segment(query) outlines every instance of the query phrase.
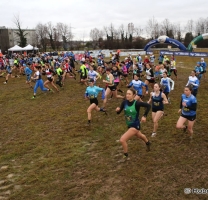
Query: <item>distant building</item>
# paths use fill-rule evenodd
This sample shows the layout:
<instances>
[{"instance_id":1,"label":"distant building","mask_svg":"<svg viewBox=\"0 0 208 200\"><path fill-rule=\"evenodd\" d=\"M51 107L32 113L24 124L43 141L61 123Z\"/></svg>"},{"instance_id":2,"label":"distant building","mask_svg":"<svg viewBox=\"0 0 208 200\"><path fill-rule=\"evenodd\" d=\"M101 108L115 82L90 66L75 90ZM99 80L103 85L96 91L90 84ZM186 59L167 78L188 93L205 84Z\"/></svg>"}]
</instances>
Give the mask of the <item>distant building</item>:
<instances>
[{"instance_id":1,"label":"distant building","mask_svg":"<svg viewBox=\"0 0 208 200\"><path fill-rule=\"evenodd\" d=\"M18 29L13 29L7 28L4 26L0 27L0 49L3 53L15 45L18 45L19 38L18 37L15 33ZM35 31L35 29L26 29L24 33L28 33L27 34L25 37L27 38L27 44L31 44L33 46L37 46L37 41Z\"/></svg>"}]
</instances>

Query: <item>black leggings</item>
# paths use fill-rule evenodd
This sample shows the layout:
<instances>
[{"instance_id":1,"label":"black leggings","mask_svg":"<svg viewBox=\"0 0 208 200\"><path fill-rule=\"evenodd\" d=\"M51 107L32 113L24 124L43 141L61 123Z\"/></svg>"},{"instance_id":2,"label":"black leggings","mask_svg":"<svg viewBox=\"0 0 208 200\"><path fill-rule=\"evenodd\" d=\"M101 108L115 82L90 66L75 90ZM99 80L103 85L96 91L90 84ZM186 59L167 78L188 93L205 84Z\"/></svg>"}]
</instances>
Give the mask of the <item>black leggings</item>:
<instances>
[{"instance_id":1,"label":"black leggings","mask_svg":"<svg viewBox=\"0 0 208 200\"><path fill-rule=\"evenodd\" d=\"M177 70L175 69L170 69L170 73L174 72L174 74L177 78Z\"/></svg>"}]
</instances>

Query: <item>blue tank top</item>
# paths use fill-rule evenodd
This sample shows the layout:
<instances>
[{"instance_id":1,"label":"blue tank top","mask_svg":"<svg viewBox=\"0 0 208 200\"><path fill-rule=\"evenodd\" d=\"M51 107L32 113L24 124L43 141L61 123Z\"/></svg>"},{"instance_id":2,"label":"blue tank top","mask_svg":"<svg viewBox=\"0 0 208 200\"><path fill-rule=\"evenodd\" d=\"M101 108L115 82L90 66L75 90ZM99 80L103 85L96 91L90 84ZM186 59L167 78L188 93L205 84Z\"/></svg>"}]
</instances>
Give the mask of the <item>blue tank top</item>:
<instances>
[{"instance_id":1,"label":"blue tank top","mask_svg":"<svg viewBox=\"0 0 208 200\"><path fill-rule=\"evenodd\" d=\"M164 108L163 100L162 96L162 92L161 91L157 97L156 95L153 91L152 95L151 100L152 98L152 109L163 110Z\"/></svg>"}]
</instances>

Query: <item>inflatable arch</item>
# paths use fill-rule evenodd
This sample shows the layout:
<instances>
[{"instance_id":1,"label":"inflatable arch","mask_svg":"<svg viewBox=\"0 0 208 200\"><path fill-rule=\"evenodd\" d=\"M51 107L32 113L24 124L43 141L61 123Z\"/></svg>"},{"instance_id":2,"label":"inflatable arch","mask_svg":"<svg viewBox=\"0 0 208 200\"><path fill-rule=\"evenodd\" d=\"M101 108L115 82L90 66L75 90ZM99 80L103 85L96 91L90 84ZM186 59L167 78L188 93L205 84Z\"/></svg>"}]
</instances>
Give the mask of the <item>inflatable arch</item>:
<instances>
[{"instance_id":1,"label":"inflatable arch","mask_svg":"<svg viewBox=\"0 0 208 200\"><path fill-rule=\"evenodd\" d=\"M208 39L208 33L206 33L201 35L200 35L192 40L188 46L187 50L190 51L194 50L193 49L193 45L195 45L200 41Z\"/></svg>"},{"instance_id":2,"label":"inflatable arch","mask_svg":"<svg viewBox=\"0 0 208 200\"><path fill-rule=\"evenodd\" d=\"M151 46L164 43L173 45L177 47L181 50L183 51L187 51L186 47L180 42L177 40L170 38L166 36L160 36L159 38L151 41L145 46L144 51L147 51Z\"/></svg>"}]
</instances>

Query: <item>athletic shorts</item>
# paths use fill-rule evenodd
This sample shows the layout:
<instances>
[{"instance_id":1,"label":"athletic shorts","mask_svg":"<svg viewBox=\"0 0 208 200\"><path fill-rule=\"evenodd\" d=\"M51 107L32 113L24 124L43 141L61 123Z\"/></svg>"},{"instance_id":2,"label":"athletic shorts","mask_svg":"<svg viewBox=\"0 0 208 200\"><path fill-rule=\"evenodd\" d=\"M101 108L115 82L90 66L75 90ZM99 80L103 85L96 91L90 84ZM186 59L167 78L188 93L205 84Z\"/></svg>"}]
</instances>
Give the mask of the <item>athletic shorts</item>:
<instances>
[{"instance_id":1,"label":"athletic shorts","mask_svg":"<svg viewBox=\"0 0 208 200\"><path fill-rule=\"evenodd\" d=\"M114 85L117 87L119 84L119 82L114 82Z\"/></svg>"},{"instance_id":2,"label":"athletic shorts","mask_svg":"<svg viewBox=\"0 0 208 200\"><path fill-rule=\"evenodd\" d=\"M189 116L181 114L182 117L187 119L189 121L194 121L196 119L196 115L192 116Z\"/></svg>"},{"instance_id":3,"label":"athletic shorts","mask_svg":"<svg viewBox=\"0 0 208 200\"><path fill-rule=\"evenodd\" d=\"M87 79L87 76L85 75L81 75L81 79Z\"/></svg>"},{"instance_id":4,"label":"athletic shorts","mask_svg":"<svg viewBox=\"0 0 208 200\"><path fill-rule=\"evenodd\" d=\"M150 82L148 83L155 83L155 80L153 79L145 79Z\"/></svg>"},{"instance_id":5,"label":"athletic shorts","mask_svg":"<svg viewBox=\"0 0 208 200\"><path fill-rule=\"evenodd\" d=\"M140 130L140 123L138 123L138 124L130 126L127 127L129 128L134 128L138 130Z\"/></svg>"},{"instance_id":6,"label":"athletic shorts","mask_svg":"<svg viewBox=\"0 0 208 200\"><path fill-rule=\"evenodd\" d=\"M51 82L53 81L53 78L52 77L48 77L47 80Z\"/></svg>"},{"instance_id":7,"label":"athletic shorts","mask_svg":"<svg viewBox=\"0 0 208 200\"><path fill-rule=\"evenodd\" d=\"M108 88L112 91L116 91L116 86L114 85L112 86L108 86Z\"/></svg>"},{"instance_id":8,"label":"athletic shorts","mask_svg":"<svg viewBox=\"0 0 208 200\"><path fill-rule=\"evenodd\" d=\"M90 104L96 103L94 104L98 105L98 99L96 98L92 99L90 99Z\"/></svg>"},{"instance_id":9,"label":"athletic shorts","mask_svg":"<svg viewBox=\"0 0 208 200\"><path fill-rule=\"evenodd\" d=\"M156 109L158 108L152 108L152 112L156 112L155 113L158 111L162 111L164 110L160 108Z\"/></svg>"}]
</instances>

